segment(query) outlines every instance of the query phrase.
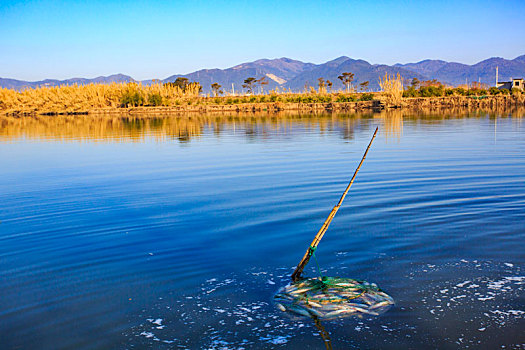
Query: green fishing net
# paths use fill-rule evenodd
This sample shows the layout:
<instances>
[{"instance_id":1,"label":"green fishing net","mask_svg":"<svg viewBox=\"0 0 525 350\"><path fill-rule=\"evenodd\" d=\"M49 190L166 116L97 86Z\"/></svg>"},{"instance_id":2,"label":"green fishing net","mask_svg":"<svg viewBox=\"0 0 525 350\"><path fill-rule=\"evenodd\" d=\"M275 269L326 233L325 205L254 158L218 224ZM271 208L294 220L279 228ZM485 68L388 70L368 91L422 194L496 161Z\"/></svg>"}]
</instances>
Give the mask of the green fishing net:
<instances>
[{"instance_id":1,"label":"green fishing net","mask_svg":"<svg viewBox=\"0 0 525 350\"><path fill-rule=\"evenodd\" d=\"M294 314L318 318L327 320L346 317L356 315L378 315L387 311L394 303L394 299L378 288L375 284L347 278L329 277L317 277L315 278L306 278L290 284L280 289L275 296L277 306L280 310L290 312Z\"/></svg>"}]
</instances>

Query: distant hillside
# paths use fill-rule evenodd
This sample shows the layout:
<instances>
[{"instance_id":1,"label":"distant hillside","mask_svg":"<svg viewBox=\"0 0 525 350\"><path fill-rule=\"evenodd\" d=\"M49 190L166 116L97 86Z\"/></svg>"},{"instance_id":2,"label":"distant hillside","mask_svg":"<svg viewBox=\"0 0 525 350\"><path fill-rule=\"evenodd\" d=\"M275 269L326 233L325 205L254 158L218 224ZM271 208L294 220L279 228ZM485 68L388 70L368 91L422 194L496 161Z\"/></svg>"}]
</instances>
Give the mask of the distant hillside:
<instances>
[{"instance_id":1,"label":"distant hillside","mask_svg":"<svg viewBox=\"0 0 525 350\"><path fill-rule=\"evenodd\" d=\"M295 91L303 90L305 85L317 86L318 78L322 77L331 81L334 89L339 90L345 87L337 77L343 72L351 72L355 74L353 84L356 85L365 81L369 81L369 89L375 90L379 89L378 79L386 73L391 75L399 73L405 78L413 78L424 79L425 77L418 73L406 70L402 68L384 65L373 65L363 60L356 60L343 56L331 61L316 66L299 74L287 83L286 82L285 87L290 88Z\"/></svg>"},{"instance_id":2,"label":"distant hillside","mask_svg":"<svg viewBox=\"0 0 525 350\"><path fill-rule=\"evenodd\" d=\"M417 63L401 64L396 64L395 66L416 72L429 78L448 83L454 85L465 84L465 82L479 81L494 86L496 77L495 74L496 67L498 67L500 81L507 81L514 77L525 77L525 55L510 60L499 58L491 58L472 65L467 65L459 63L434 60L425 60Z\"/></svg>"},{"instance_id":3,"label":"distant hillside","mask_svg":"<svg viewBox=\"0 0 525 350\"><path fill-rule=\"evenodd\" d=\"M185 77L192 81L196 81L200 82L206 92L210 92L210 85L216 82L222 85L223 89L232 90L232 86L237 91L241 91L244 80L249 77L254 77L259 79L266 75L268 83L264 88L268 91L279 86L303 72L311 69L316 66L310 63L306 63L286 58L278 59L263 59L252 62L241 64L224 70L218 69L207 69L201 70L185 75L173 75L164 80L164 82L173 82L178 77Z\"/></svg>"},{"instance_id":4,"label":"distant hillside","mask_svg":"<svg viewBox=\"0 0 525 350\"><path fill-rule=\"evenodd\" d=\"M260 78L266 76L269 84L264 87L266 91L279 87L300 91L304 90L305 85L317 87L318 78L332 81L334 90L342 89L343 85L337 77L344 72L351 72L355 74L354 85L369 80L369 90L379 90L378 80L386 73L391 74L399 74L408 80L415 78L422 80L435 79L451 85L458 85L466 82L479 81L491 85L495 84L495 68L499 67L499 81L508 80L513 77L525 77L525 55L510 60L499 58L491 58L472 65L436 60L425 60L415 63L388 65L371 64L365 60L353 59L345 56L320 64L307 63L287 58L271 59L262 59L252 62L243 63L227 69L205 69L187 74L180 74L172 75L161 82L173 82L178 77L185 77L192 81L200 82L205 93L210 93L210 84L219 83L224 90L231 91L233 86L236 92L243 91L242 86L244 80L249 77ZM105 77L101 76L93 79L77 78L65 80L46 80L34 82L30 82L4 78L0 78L0 86L18 90L29 87L98 83L125 82L136 81L131 77L126 75L118 74ZM154 80L143 80L142 84L149 84Z\"/></svg>"},{"instance_id":5,"label":"distant hillside","mask_svg":"<svg viewBox=\"0 0 525 350\"><path fill-rule=\"evenodd\" d=\"M440 60L432 60L428 59L416 63L400 64L396 64L393 66L404 68L418 73L424 76L431 76L437 71L448 63L448 62Z\"/></svg>"},{"instance_id":6,"label":"distant hillside","mask_svg":"<svg viewBox=\"0 0 525 350\"><path fill-rule=\"evenodd\" d=\"M79 84L102 83L106 84L115 82L120 83L124 82L125 83L135 81L132 77L126 75L120 74L113 75L107 76L102 76L91 79L83 78L73 78L65 80L58 80L48 79L40 81L31 82L12 79L0 78L0 86L6 88L21 90L25 88L34 88L44 86L53 86L68 85Z\"/></svg>"}]
</instances>

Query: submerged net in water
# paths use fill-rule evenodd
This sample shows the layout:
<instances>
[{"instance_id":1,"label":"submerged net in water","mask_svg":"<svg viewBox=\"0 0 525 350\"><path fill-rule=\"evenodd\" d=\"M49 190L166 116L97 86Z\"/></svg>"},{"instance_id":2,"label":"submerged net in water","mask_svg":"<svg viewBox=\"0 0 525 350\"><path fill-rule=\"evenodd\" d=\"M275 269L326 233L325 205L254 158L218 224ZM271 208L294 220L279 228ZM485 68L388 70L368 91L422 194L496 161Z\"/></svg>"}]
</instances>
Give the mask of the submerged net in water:
<instances>
[{"instance_id":1,"label":"submerged net in water","mask_svg":"<svg viewBox=\"0 0 525 350\"><path fill-rule=\"evenodd\" d=\"M378 315L387 311L394 303L393 298L379 289L375 284L347 278L323 277L303 279L292 283L280 289L275 296L278 308L283 311L287 311L295 314L328 320L332 319L364 314L371 315Z\"/></svg>"}]
</instances>

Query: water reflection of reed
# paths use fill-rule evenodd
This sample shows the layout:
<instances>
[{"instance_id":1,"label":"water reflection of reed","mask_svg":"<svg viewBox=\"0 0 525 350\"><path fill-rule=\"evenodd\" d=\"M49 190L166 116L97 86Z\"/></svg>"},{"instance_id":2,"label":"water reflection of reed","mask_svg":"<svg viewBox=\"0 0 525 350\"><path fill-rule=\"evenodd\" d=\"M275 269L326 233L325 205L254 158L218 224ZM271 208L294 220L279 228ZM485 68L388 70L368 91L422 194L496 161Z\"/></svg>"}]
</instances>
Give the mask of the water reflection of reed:
<instances>
[{"instance_id":1,"label":"water reflection of reed","mask_svg":"<svg viewBox=\"0 0 525 350\"><path fill-rule=\"evenodd\" d=\"M335 131L340 132L343 138L353 139L354 127L363 116L347 115L269 115L264 115L246 115L217 116L207 115L167 116L94 116L89 115L71 116L0 117L0 140L15 140L21 138L58 141L75 140L109 141L113 142L126 141L139 142L148 137L161 141L167 139L172 139L186 142L201 136L207 130L219 137L224 130L232 130L237 133L244 133L246 138L265 138L271 135L289 135L296 127L308 130L316 130L322 134Z\"/></svg>"},{"instance_id":2,"label":"water reflection of reed","mask_svg":"<svg viewBox=\"0 0 525 350\"><path fill-rule=\"evenodd\" d=\"M401 110L391 110L379 113L330 114L299 114L287 113L269 114L265 113L244 115L205 115L199 114L155 116L106 115L44 116L16 117L0 116L0 140L16 140L21 138L56 141L80 140L115 142L143 142L147 137L160 141L169 139L187 142L202 135L207 131L218 137L226 130L244 134L247 139L265 139L273 137L290 135L297 129L317 132L322 134L337 132L345 139L353 139L355 127L379 123L385 136L399 139L402 135L404 123L435 124L451 118L469 118L519 116L525 115L524 111L498 112L467 111L453 110L446 113L440 112L408 112Z\"/></svg>"},{"instance_id":3,"label":"water reflection of reed","mask_svg":"<svg viewBox=\"0 0 525 350\"><path fill-rule=\"evenodd\" d=\"M382 131L386 136L387 141L390 136L399 140L401 138L403 131L403 120L406 114L400 109L392 109L394 110L384 111L375 115L374 118L380 120L380 124L382 124Z\"/></svg>"},{"instance_id":4,"label":"water reflection of reed","mask_svg":"<svg viewBox=\"0 0 525 350\"><path fill-rule=\"evenodd\" d=\"M19 118L9 117L0 117L0 138L6 140L21 138L61 141L65 140L120 141L142 141L148 134L158 138L174 138L183 141L202 134L203 123L192 119L180 118L151 118L119 116L43 116L41 117L23 117Z\"/></svg>"}]
</instances>

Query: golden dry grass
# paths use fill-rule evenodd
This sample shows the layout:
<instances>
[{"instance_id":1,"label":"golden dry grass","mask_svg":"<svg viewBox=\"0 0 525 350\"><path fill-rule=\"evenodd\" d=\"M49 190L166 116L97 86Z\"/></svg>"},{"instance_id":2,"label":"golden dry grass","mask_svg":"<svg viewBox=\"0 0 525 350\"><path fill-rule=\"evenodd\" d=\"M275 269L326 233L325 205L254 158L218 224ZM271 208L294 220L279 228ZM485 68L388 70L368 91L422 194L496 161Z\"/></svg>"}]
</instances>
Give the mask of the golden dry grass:
<instances>
[{"instance_id":1,"label":"golden dry grass","mask_svg":"<svg viewBox=\"0 0 525 350\"><path fill-rule=\"evenodd\" d=\"M268 103L299 104L341 103L376 100L381 100L388 106L399 106L402 100L403 89L402 76L391 76L386 75L380 79L381 93L353 93L333 92L327 93L323 90L319 92L312 88L304 93L295 93L286 89L275 89L266 94L211 97L202 96L199 91L200 86L196 83L191 83L184 90L175 85L157 83L150 85L143 85L135 83L119 84L97 84L50 87L43 87L18 91L4 88L0 88L0 114L68 114L91 113L106 109L114 110L123 107L146 106L162 106L169 107L193 105L227 105ZM512 97L521 105L525 99L525 94ZM186 108L176 107L178 111Z\"/></svg>"},{"instance_id":2,"label":"golden dry grass","mask_svg":"<svg viewBox=\"0 0 525 350\"><path fill-rule=\"evenodd\" d=\"M42 87L17 91L0 87L0 111L7 113L19 112L26 113L36 112L41 113L68 113L83 112L95 109L122 106L124 96L138 96L144 105L148 105L153 101L152 96L157 96L157 104L169 106L181 104L184 100L198 97L199 89L196 84L191 84L184 90L177 86L158 84L153 84L148 86L135 83L119 84L114 83L110 84L68 85L70 86Z\"/></svg>"},{"instance_id":3,"label":"golden dry grass","mask_svg":"<svg viewBox=\"0 0 525 350\"><path fill-rule=\"evenodd\" d=\"M384 77L379 79L379 84L386 98L388 104L399 105L402 99L403 93L403 84L401 75L398 72L397 76L393 76L395 75L389 76L386 72Z\"/></svg>"},{"instance_id":4,"label":"golden dry grass","mask_svg":"<svg viewBox=\"0 0 525 350\"><path fill-rule=\"evenodd\" d=\"M293 93L289 90L283 89L276 89L265 95L247 95L212 97L203 96L199 94L200 85L191 82L184 90L172 84L161 84L143 85L135 83L120 84L114 83L112 84L66 85L54 87L42 87L17 91L0 87L0 113L5 114L69 114L93 112L98 109L143 106L163 106L170 107L184 105L208 105L212 104L221 105L252 103L315 103L348 102L359 101L365 95L336 92L330 93L323 92L319 93L311 87L309 92L299 93Z\"/></svg>"}]
</instances>

